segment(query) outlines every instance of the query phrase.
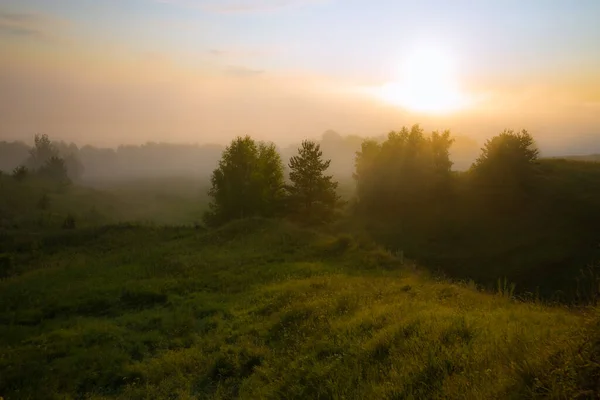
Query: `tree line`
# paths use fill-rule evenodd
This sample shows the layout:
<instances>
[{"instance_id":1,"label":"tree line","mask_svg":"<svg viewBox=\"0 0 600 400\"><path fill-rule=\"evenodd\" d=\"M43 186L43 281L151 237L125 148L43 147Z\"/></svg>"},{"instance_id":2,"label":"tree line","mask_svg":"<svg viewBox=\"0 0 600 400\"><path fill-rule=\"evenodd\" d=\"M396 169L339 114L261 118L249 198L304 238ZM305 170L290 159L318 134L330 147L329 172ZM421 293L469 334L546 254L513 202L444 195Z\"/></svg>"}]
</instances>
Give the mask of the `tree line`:
<instances>
[{"instance_id":1,"label":"tree line","mask_svg":"<svg viewBox=\"0 0 600 400\"><path fill-rule=\"evenodd\" d=\"M52 152L65 159L70 179L77 182L92 184L99 181L165 176L197 175L204 178L208 176L222 153L224 146L208 144L202 145L161 143L150 142L140 145L121 145L115 148L105 148L88 145L80 146L70 143L48 139ZM32 168L28 161L30 153L36 145L35 140L32 146L20 141L12 142L6 142L0 141L0 170L9 173L18 167ZM46 135L36 135L40 137L49 137Z\"/></svg>"},{"instance_id":2,"label":"tree line","mask_svg":"<svg viewBox=\"0 0 600 400\"><path fill-rule=\"evenodd\" d=\"M58 153L59 157L69 161L68 170L70 178L77 182L91 184L98 182L144 178L181 176L185 175L208 179L226 146L218 144L181 144L153 142L137 145L120 145L114 148L88 145L79 145L52 139L51 143ZM344 184L352 181L356 152L360 150L361 145L365 138L357 135L342 135L329 129L313 141L320 145L324 157L330 160L329 173ZM9 173L19 166L26 166L32 146L26 143L18 141L10 142L0 141L0 170ZM480 145L474 140L464 136L455 136L450 158L454 161L453 170L466 170L477 157ZM302 143L298 142L284 146L277 146L287 170L287 163ZM386 138L384 134L372 139L382 143ZM71 164L74 159L79 162Z\"/></svg>"},{"instance_id":3,"label":"tree line","mask_svg":"<svg viewBox=\"0 0 600 400\"><path fill-rule=\"evenodd\" d=\"M46 180L53 181L62 185L70 184L74 180L78 180L83 172L83 167L77 157L72 153L68 153L63 156L57 146L45 135L35 135L34 140L34 146L28 152L27 157L23 163L13 169L12 175L16 180L21 181L32 175Z\"/></svg>"},{"instance_id":4,"label":"tree line","mask_svg":"<svg viewBox=\"0 0 600 400\"><path fill-rule=\"evenodd\" d=\"M289 178L287 184L284 179L284 167L280 156L273 144L256 143L250 136L236 138L224 151L218 167L212 174L209 194L211 198L210 209L205 216L205 222L210 225L217 225L233 219L251 216L275 216L285 214L306 222L330 221L341 206L340 198L336 193L337 183L326 172L332 160L325 160L319 144L313 141L304 141L289 162ZM445 207L456 188L457 173L452 171L450 152L454 140L449 131L425 133L419 125L390 132L384 140L368 139L363 141L355 156L354 178L356 183L356 196L353 204L356 211L374 217L395 218L400 222L416 218L424 212L430 215ZM485 143L480 155L467 172L473 190L483 183L503 192L512 192L526 184L533 174L539 153L530 134L526 131L506 130Z\"/></svg>"}]
</instances>

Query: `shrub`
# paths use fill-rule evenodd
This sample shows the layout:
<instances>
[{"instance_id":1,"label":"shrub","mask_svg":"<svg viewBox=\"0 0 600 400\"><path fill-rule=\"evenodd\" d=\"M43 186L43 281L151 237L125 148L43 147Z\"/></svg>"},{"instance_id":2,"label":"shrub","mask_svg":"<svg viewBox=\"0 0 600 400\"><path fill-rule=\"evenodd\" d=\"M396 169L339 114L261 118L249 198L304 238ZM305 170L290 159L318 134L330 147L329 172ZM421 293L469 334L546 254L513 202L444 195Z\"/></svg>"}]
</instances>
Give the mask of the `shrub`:
<instances>
[{"instance_id":1,"label":"shrub","mask_svg":"<svg viewBox=\"0 0 600 400\"><path fill-rule=\"evenodd\" d=\"M26 179L29 173L28 169L24 166L19 166L14 169L12 173L12 177L16 180L20 182Z\"/></svg>"},{"instance_id":2,"label":"shrub","mask_svg":"<svg viewBox=\"0 0 600 400\"><path fill-rule=\"evenodd\" d=\"M69 213L63 222L62 228L65 229L74 229L76 226L76 222L74 216L70 214Z\"/></svg>"}]
</instances>

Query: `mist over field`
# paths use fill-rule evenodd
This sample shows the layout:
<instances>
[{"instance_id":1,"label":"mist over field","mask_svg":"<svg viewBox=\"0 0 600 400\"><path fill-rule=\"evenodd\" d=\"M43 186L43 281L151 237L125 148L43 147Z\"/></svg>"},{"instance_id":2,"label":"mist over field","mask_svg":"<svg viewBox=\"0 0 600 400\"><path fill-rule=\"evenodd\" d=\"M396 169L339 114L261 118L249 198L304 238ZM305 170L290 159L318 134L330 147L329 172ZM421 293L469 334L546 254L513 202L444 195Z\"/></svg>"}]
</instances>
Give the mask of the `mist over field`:
<instances>
[{"instance_id":1,"label":"mist over field","mask_svg":"<svg viewBox=\"0 0 600 400\"><path fill-rule=\"evenodd\" d=\"M138 145L121 145L114 147L102 147L57 141L57 146L63 155L74 154L83 166L81 181L90 184L106 181L136 178L192 176L208 179L212 171L216 166L226 145L216 144L180 144L165 142L148 142ZM351 180L356 154L365 138L373 138L380 141L386 138L384 134L368 137L353 135L344 136L331 129L314 138L320 143L325 157L331 160L330 173L342 180ZM595 136L591 135L587 138L570 141L570 147L554 144L538 147L543 157L574 157L594 159L594 155L600 153L600 148L595 151ZM484 143L467 136L456 135L450 151L450 158L453 163L452 169L458 171L467 170L477 158ZM31 140L23 141L0 141L0 170L8 172L21 165L27 159L31 145ZM276 143L283 160L287 162L297 149L301 142L284 145Z\"/></svg>"}]
</instances>

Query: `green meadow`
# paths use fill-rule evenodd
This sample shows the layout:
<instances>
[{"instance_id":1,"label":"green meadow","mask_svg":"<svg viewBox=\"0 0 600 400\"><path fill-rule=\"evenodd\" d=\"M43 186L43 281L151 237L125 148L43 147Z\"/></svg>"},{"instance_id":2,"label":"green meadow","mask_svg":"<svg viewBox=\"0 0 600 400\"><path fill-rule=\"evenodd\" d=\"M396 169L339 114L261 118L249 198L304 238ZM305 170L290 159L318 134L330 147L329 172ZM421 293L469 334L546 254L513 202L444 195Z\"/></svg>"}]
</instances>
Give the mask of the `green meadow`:
<instances>
[{"instance_id":1,"label":"green meadow","mask_svg":"<svg viewBox=\"0 0 600 400\"><path fill-rule=\"evenodd\" d=\"M408 260L401 260L368 240L320 233L275 220L251 219L232 223L213 231L181 227L153 227L124 224L21 236L13 244L14 275L0 283L0 388L5 399L165 399L392 398L595 398L598 383L599 315L594 308L570 309L564 306L516 301L509 287L500 286L495 293L483 292L474 283L442 281Z\"/></svg>"}]
</instances>

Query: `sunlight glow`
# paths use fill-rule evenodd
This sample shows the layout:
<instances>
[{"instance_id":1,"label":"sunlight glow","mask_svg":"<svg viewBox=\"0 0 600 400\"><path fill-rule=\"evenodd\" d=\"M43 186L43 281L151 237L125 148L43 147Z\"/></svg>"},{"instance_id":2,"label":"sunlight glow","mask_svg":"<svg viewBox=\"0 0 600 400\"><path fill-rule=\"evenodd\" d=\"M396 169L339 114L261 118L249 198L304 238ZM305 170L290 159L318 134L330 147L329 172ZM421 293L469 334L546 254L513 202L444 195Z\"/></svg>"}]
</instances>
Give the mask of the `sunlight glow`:
<instances>
[{"instance_id":1,"label":"sunlight glow","mask_svg":"<svg viewBox=\"0 0 600 400\"><path fill-rule=\"evenodd\" d=\"M469 102L466 95L461 92L455 63L449 55L435 48L422 48L409 57L401 70L399 80L382 85L377 91L378 97L388 103L402 107L412 111L438 114L456 111L467 107Z\"/></svg>"}]
</instances>

